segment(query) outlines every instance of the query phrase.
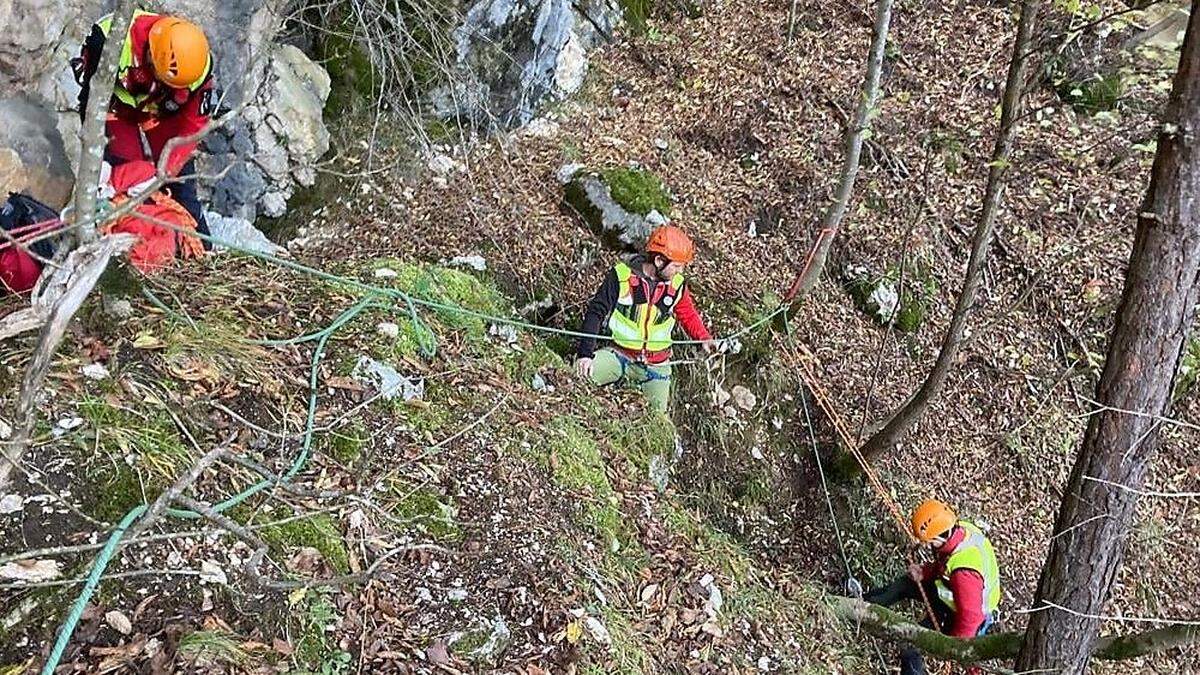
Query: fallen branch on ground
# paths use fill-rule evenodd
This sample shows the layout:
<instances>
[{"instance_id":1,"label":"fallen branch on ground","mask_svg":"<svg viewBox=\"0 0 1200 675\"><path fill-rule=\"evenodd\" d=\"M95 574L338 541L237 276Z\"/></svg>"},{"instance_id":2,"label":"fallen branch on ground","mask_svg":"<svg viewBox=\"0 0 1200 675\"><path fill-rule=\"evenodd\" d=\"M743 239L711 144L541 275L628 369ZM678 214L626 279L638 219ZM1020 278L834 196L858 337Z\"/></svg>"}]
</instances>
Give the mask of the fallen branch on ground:
<instances>
[{"instance_id":1,"label":"fallen branch on ground","mask_svg":"<svg viewBox=\"0 0 1200 675\"><path fill-rule=\"evenodd\" d=\"M840 618L858 624L869 633L886 639L913 644L926 654L967 664L988 660L1014 658L1020 650L1025 634L1010 632L993 634L973 639L954 638L912 623L907 617L883 607L850 598L834 598L832 606L833 613ZM1125 660L1178 647L1200 643L1200 626L1188 624L1176 624L1129 635L1103 637L1098 641L1093 657L1106 660Z\"/></svg>"},{"instance_id":2,"label":"fallen branch on ground","mask_svg":"<svg viewBox=\"0 0 1200 675\"><path fill-rule=\"evenodd\" d=\"M65 333L68 324L99 279L111 257L130 248L136 239L131 235L108 236L73 251L61 268L56 269L35 306L6 318L0 325L0 337L5 337L10 326L23 327L30 319L37 322L22 331L41 326L41 333L31 361L25 373L16 409L15 421L16 431L11 442L0 454L6 461L0 462L0 493L6 489L11 471L27 449L35 421L34 406L55 352ZM48 298L44 305L42 298Z\"/></svg>"}]
</instances>

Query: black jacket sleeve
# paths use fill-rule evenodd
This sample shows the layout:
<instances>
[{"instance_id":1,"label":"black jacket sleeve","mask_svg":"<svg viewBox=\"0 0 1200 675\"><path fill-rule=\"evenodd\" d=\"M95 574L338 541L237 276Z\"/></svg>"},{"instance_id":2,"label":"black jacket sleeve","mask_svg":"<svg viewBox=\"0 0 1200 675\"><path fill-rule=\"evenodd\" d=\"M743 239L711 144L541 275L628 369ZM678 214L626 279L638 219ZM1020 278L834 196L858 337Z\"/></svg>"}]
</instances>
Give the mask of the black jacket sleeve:
<instances>
[{"instance_id":1,"label":"black jacket sleeve","mask_svg":"<svg viewBox=\"0 0 1200 675\"><path fill-rule=\"evenodd\" d=\"M90 93L90 82L98 67L101 54L106 40L103 33L98 25L93 25L89 35L83 44L79 57L72 59L71 65L76 81L81 87L78 100L78 110L82 119L84 115L88 97Z\"/></svg>"},{"instance_id":2,"label":"black jacket sleeve","mask_svg":"<svg viewBox=\"0 0 1200 675\"><path fill-rule=\"evenodd\" d=\"M581 332L591 335L599 335L604 334L608 320L617 303L619 292L619 284L615 270L609 270L597 291L586 307ZM590 337L581 337L578 342L577 349L577 358L593 358L596 348L596 338Z\"/></svg>"}]
</instances>

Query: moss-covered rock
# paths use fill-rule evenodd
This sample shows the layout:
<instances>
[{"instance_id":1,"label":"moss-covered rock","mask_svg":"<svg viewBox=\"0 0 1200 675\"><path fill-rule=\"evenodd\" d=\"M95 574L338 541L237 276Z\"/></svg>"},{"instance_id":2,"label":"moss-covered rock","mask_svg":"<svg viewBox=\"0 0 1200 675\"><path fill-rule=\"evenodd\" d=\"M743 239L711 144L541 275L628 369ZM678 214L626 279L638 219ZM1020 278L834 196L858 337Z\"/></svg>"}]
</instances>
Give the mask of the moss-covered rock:
<instances>
[{"instance_id":1,"label":"moss-covered rock","mask_svg":"<svg viewBox=\"0 0 1200 675\"><path fill-rule=\"evenodd\" d=\"M669 217L672 204L671 196L662 180L648 170L629 167L618 167L601 170L600 175L609 189L614 201L629 212L645 217L653 211Z\"/></svg>"},{"instance_id":2,"label":"moss-covered rock","mask_svg":"<svg viewBox=\"0 0 1200 675\"><path fill-rule=\"evenodd\" d=\"M672 201L669 191L659 178L647 170L629 167L617 167L598 170L578 170L565 187L564 198L566 204L577 212L588 226L611 248L632 251L641 250L652 229L670 214Z\"/></svg>"},{"instance_id":3,"label":"moss-covered rock","mask_svg":"<svg viewBox=\"0 0 1200 675\"><path fill-rule=\"evenodd\" d=\"M874 275L864 268L851 266L844 273L844 284L857 307L883 325L893 324L896 328L904 332L915 332L923 322L930 302L936 291L936 283L924 267L916 266L906 270L902 286L898 268L890 268L881 275Z\"/></svg>"}]
</instances>

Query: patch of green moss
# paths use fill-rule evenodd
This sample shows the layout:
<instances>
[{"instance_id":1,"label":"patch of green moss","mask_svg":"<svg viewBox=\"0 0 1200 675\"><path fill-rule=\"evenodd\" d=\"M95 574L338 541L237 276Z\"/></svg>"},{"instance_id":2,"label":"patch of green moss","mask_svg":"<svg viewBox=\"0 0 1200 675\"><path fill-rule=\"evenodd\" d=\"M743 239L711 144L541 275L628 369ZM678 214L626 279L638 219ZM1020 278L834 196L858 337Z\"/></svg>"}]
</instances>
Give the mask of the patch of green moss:
<instances>
[{"instance_id":1,"label":"patch of green moss","mask_svg":"<svg viewBox=\"0 0 1200 675\"><path fill-rule=\"evenodd\" d=\"M1186 395L1200 378L1200 337L1194 337L1186 342L1181 358L1173 396L1176 401Z\"/></svg>"},{"instance_id":2,"label":"patch of green moss","mask_svg":"<svg viewBox=\"0 0 1200 675\"><path fill-rule=\"evenodd\" d=\"M397 398L392 408L395 414L402 419L409 427L431 439L438 432L444 429L451 421L451 416L447 406L443 403L423 401L405 402Z\"/></svg>"},{"instance_id":3,"label":"patch of green moss","mask_svg":"<svg viewBox=\"0 0 1200 675\"><path fill-rule=\"evenodd\" d=\"M361 421L356 421L339 429L320 433L316 440L316 446L318 451L331 457L343 464L348 465L354 462L362 455L363 447L369 439L368 433Z\"/></svg>"},{"instance_id":4,"label":"patch of green moss","mask_svg":"<svg viewBox=\"0 0 1200 675\"><path fill-rule=\"evenodd\" d=\"M310 547L319 551L326 562L339 574L347 574L349 570L349 557L342 533L333 519L329 514L318 514L311 517L265 527L258 531L259 536L269 545L274 553L282 558L286 557L299 548Z\"/></svg>"},{"instance_id":5,"label":"patch of green moss","mask_svg":"<svg viewBox=\"0 0 1200 675\"><path fill-rule=\"evenodd\" d=\"M640 419L630 420L605 419L606 436L615 452L627 458L643 471L648 470L651 459L657 455L667 460L675 455L676 428L669 416L659 411L647 410Z\"/></svg>"},{"instance_id":6,"label":"patch of green moss","mask_svg":"<svg viewBox=\"0 0 1200 675\"><path fill-rule=\"evenodd\" d=\"M558 417L551 421L541 444L533 449L534 459L549 470L555 483L578 496L577 503L579 511L578 522L595 535L605 554L604 565L614 573L630 573L639 568L644 555L636 536L620 509L620 498L615 492L607 476L607 467L594 436L574 418Z\"/></svg>"},{"instance_id":7,"label":"patch of green moss","mask_svg":"<svg viewBox=\"0 0 1200 675\"><path fill-rule=\"evenodd\" d=\"M79 403L78 412L94 435L79 439L80 450L86 453L87 470L81 473L90 480L83 507L95 516L110 521L117 521L134 507L153 499L190 465L192 456L169 416L162 410L133 411L117 407L102 399L88 397Z\"/></svg>"},{"instance_id":8,"label":"patch of green moss","mask_svg":"<svg viewBox=\"0 0 1200 675\"><path fill-rule=\"evenodd\" d=\"M667 188L658 176L646 170L629 167L619 167L602 170L601 175L603 180L609 188L614 201L628 211L644 216L655 210L666 217L670 215L672 200Z\"/></svg>"},{"instance_id":9,"label":"patch of green moss","mask_svg":"<svg viewBox=\"0 0 1200 675\"><path fill-rule=\"evenodd\" d=\"M373 269L387 268L395 272L396 277L376 279L372 282L391 286L416 298L440 304L436 308L418 307L421 325L413 325L411 316L396 322L402 327L397 349L410 350L412 343L421 344L430 337L423 326L436 333L438 325L462 332L477 343L486 337L487 321L479 315L506 316L511 306L495 286L463 271L430 265L414 264L385 259L374 262ZM408 311L400 301L399 309Z\"/></svg>"},{"instance_id":10,"label":"patch of green moss","mask_svg":"<svg viewBox=\"0 0 1200 675\"><path fill-rule=\"evenodd\" d=\"M431 489L424 487L413 490L406 490L401 486L392 491L400 495L400 499L392 505L392 512L398 518L412 522L436 540L444 542L454 542L462 539L462 531L456 519L457 511L452 501Z\"/></svg>"}]
</instances>

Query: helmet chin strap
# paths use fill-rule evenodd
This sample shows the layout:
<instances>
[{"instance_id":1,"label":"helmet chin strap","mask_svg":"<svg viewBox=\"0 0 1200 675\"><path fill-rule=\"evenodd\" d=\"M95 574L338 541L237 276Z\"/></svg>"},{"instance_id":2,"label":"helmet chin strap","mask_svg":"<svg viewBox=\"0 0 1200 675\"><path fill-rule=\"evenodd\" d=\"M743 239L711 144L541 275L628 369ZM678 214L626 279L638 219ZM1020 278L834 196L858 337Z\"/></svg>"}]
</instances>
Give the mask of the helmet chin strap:
<instances>
[{"instance_id":1,"label":"helmet chin strap","mask_svg":"<svg viewBox=\"0 0 1200 675\"><path fill-rule=\"evenodd\" d=\"M658 281L670 281L664 274L664 269L672 263L663 256L659 254L655 254L653 258L652 264L655 270Z\"/></svg>"}]
</instances>

